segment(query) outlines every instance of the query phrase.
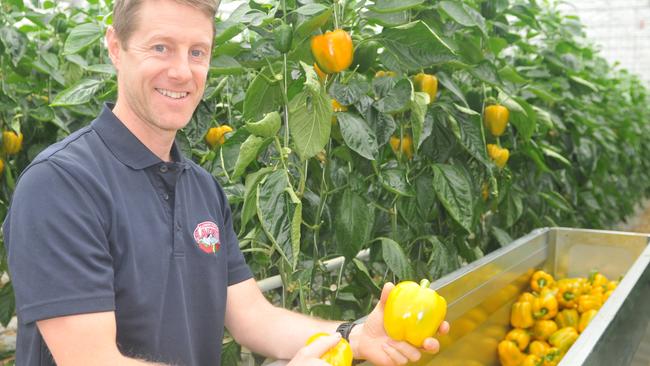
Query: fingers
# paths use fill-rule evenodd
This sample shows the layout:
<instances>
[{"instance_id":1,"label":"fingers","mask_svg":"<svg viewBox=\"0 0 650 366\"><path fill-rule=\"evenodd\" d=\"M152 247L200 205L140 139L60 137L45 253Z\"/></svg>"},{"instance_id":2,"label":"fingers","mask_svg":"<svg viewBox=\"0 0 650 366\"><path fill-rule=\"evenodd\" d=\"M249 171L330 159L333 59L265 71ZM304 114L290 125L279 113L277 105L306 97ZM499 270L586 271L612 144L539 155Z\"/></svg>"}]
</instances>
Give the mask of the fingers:
<instances>
[{"instance_id":1,"label":"fingers","mask_svg":"<svg viewBox=\"0 0 650 366\"><path fill-rule=\"evenodd\" d=\"M312 357L319 358L330 349L335 346L340 341L341 337L340 333L335 333L335 334L318 338L308 345L304 347L298 352L301 356L308 357Z\"/></svg>"},{"instance_id":2,"label":"fingers","mask_svg":"<svg viewBox=\"0 0 650 366\"><path fill-rule=\"evenodd\" d=\"M426 338L423 343L422 347L425 352L433 354L438 353L440 349L440 345L438 340L434 338Z\"/></svg>"},{"instance_id":3,"label":"fingers","mask_svg":"<svg viewBox=\"0 0 650 366\"><path fill-rule=\"evenodd\" d=\"M385 304L386 301L390 292L395 286L394 284L390 282L386 282L383 287L382 290L380 298L380 302L381 304Z\"/></svg>"},{"instance_id":4,"label":"fingers","mask_svg":"<svg viewBox=\"0 0 650 366\"><path fill-rule=\"evenodd\" d=\"M450 324L446 321L443 321L440 326L438 330L438 334L441 335L445 335L449 332L450 328Z\"/></svg>"}]
</instances>

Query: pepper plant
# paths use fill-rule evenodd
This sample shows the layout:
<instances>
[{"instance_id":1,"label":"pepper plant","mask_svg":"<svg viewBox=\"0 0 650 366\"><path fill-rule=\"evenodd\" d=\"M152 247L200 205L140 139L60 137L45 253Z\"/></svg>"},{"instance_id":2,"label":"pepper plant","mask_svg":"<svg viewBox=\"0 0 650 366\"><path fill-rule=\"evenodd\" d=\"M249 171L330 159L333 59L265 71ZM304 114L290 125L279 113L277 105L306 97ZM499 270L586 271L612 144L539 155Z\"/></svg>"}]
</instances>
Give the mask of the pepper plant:
<instances>
[{"instance_id":1,"label":"pepper plant","mask_svg":"<svg viewBox=\"0 0 650 366\"><path fill-rule=\"evenodd\" d=\"M637 77L606 63L587 39L577 18L561 14L551 0L376 0L254 1L242 2L230 15L217 17L212 62L205 95L189 125L178 134L178 142L185 153L212 173L227 191L242 249L257 279L280 275L283 287L267 294L276 304L326 318L359 318L370 311L384 281L427 278L432 281L541 226L608 228L623 220L649 192L650 162L643 155L649 148L650 116L648 90ZM3 153L2 212L3 218L18 174L40 150L86 124L96 115L104 101L115 100L115 74L100 40L111 21L111 0L93 0L78 9L47 1L6 0L0 13L0 123L3 129L25 136L18 154ZM5 325L15 311L10 281L0 289L0 321ZM508 111L505 124L488 120L497 104ZM344 255L344 266L330 273L323 262ZM237 346L230 342L223 362L237 356ZM356 257L361 250L368 254L362 259ZM0 269L6 273L5 259Z\"/></svg>"}]
</instances>

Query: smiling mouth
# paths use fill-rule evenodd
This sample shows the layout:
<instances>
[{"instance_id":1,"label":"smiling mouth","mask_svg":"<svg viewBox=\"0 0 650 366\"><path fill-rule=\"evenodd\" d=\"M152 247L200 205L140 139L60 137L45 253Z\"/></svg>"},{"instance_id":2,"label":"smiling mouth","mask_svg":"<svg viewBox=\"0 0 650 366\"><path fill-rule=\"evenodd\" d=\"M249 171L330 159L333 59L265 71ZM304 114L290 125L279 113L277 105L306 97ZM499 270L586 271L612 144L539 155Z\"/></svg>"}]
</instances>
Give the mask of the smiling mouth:
<instances>
[{"instance_id":1,"label":"smiling mouth","mask_svg":"<svg viewBox=\"0 0 650 366\"><path fill-rule=\"evenodd\" d=\"M165 89L156 88L156 91L160 94L167 97L174 99L181 99L186 97L190 94L187 92L176 92Z\"/></svg>"}]
</instances>

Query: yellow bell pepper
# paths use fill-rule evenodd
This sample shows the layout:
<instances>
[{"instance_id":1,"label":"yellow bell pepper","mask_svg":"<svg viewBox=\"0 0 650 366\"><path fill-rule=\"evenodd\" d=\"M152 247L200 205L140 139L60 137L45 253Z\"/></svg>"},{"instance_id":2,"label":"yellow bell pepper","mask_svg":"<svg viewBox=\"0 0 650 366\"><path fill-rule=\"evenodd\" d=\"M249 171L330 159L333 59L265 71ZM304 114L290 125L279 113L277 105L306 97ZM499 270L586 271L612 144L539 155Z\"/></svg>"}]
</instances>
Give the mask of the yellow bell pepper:
<instances>
[{"instance_id":1,"label":"yellow bell pepper","mask_svg":"<svg viewBox=\"0 0 650 366\"><path fill-rule=\"evenodd\" d=\"M549 338L551 334L558 330L558 325L552 320L539 320L534 323L533 329L533 338L537 340L545 341Z\"/></svg>"},{"instance_id":2,"label":"yellow bell pepper","mask_svg":"<svg viewBox=\"0 0 650 366\"><path fill-rule=\"evenodd\" d=\"M614 290L618 286L619 282L618 280L612 280L614 281L609 281L606 286L606 290Z\"/></svg>"},{"instance_id":3,"label":"yellow bell pepper","mask_svg":"<svg viewBox=\"0 0 650 366\"><path fill-rule=\"evenodd\" d=\"M417 347L421 347L424 339L434 336L446 315L447 305L446 300L435 291L429 287L430 282L424 278L419 285L412 281L404 281L399 283L391 291L386 302L384 312L384 327L388 335L394 340L405 341Z\"/></svg>"},{"instance_id":4,"label":"yellow bell pepper","mask_svg":"<svg viewBox=\"0 0 650 366\"><path fill-rule=\"evenodd\" d=\"M556 323L559 328L572 327L577 330L578 329L579 317L578 311L575 309L565 309L560 311L555 318Z\"/></svg>"},{"instance_id":5,"label":"yellow bell pepper","mask_svg":"<svg viewBox=\"0 0 650 366\"><path fill-rule=\"evenodd\" d=\"M311 40L311 50L315 60L321 70L328 74L337 73L346 69L351 65L353 58L353 44L351 36L345 31L341 29L337 29L333 31L328 31L324 34L314 36Z\"/></svg>"},{"instance_id":6,"label":"yellow bell pepper","mask_svg":"<svg viewBox=\"0 0 650 366\"><path fill-rule=\"evenodd\" d=\"M536 296L529 292L523 292L519 297L517 301L520 302L528 302L532 304Z\"/></svg>"},{"instance_id":7,"label":"yellow bell pepper","mask_svg":"<svg viewBox=\"0 0 650 366\"><path fill-rule=\"evenodd\" d=\"M529 345L529 353L537 356L541 358L545 356L549 349L551 348L549 344L545 341L535 340L536 341L532 341Z\"/></svg>"},{"instance_id":8,"label":"yellow bell pepper","mask_svg":"<svg viewBox=\"0 0 650 366\"><path fill-rule=\"evenodd\" d=\"M341 339L337 345L330 349L324 354L319 358L333 366L351 366L353 359L353 353L351 348L349 344L345 339ZM328 333L316 333L307 340L306 344L310 344L317 339L323 336L328 336Z\"/></svg>"},{"instance_id":9,"label":"yellow bell pepper","mask_svg":"<svg viewBox=\"0 0 650 366\"><path fill-rule=\"evenodd\" d=\"M534 319L548 320L555 317L558 311L558 303L553 291L552 289L544 288L541 292L538 297L536 297L532 304L532 309Z\"/></svg>"},{"instance_id":10,"label":"yellow bell pepper","mask_svg":"<svg viewBox=\"0 0 650 366\"><path fill-rule=\"evenodd\" d=\"M382 77L393 77L397 76L396 72L392 71L391 71L380 70L375 73L375 77L377 78Z\"/></svg>"},{"instance_id":11,"label":"yellow bell pepper","mask_svg":"<svg viewBox=\"0 0 650 366\"><path fill-rule=\"evenodd\" d=\"M337 100L333 99L332 98L332 102L333 112L343 112L348 111L348 107L340 104ZM333 124L337 124L337 119L336 114L333 113L331 119L331 123Z\"/></svg>"},{"instance_id":12,"label":"yellow bell pepper","mask_svg":"<svg viewBox=\"0 0 650 366\"><path fill-rule=\"evenodd\" d=\"M515 328L507 333L505 339L514 342L518 347L522 351L524 351L530 342L530 333L523 329L519 328Z\"/></svg>"},{"instance_id":13,"label":"yellow bell pepper","mask_svg":"<svg viewBox=\"0 0 650 366\"><path fill-rule=\"evenodd\" d=\"M327 74L320 69L317 63L315 63L313 64L314 70L319 78L320 81L323 82L326 80Z\"/></svg>"},{"instance_id":14,"label":"yellow bell pepper","mask_svg":"<svg viewBox=\"0 0 650 366\"><path fill-rule=\"evenodd\" d=\"M582 333L597 313L597 310L593 309L585 312L581 314L578 326L578 330L581 334Z\"/></svg>"},{"instance_id":15,"label":"yellow bell pepper","mask_svg":"<svg viewBox=\"0 0 650 366\"><path fill-rule=\"evenodd\" d=\"M613 292L613 290L608 290L602 295L602 299L603 305L606 302ZM0 174L2 170L3 169L0 169Z\"/></svg>"},{"instance_id":16,"label":"yellow bell pepper","mask_svg":"<svg viewBox=\"0 0 650 366\"><path fill-rule=\"evenodd\" d=\"M532 312L532 304L527 302L516 302L512 305L511 312L511 316L510 321L512 326L516 328L520 328L524 329L532 327L534 323Z\"/></svg>"},{"instance_id":17,"label":"yellow bell pepper","mask_svg":"<svg viewBox=\"0 0 650 366\"><path fill-rule=\"evenodd\" d=\"M502 340L498 345L497 349L500 362L502 366L518 366L524 361L525 355L520 351L518 347L514 342L507 340Z\"/></svg>"},{"instance_id":18,"label":"yellow bell pepper","mask_svg":"<svg viewBox=\"0 0 650 366\"><path fill-rule=\"evenodd\" d=\"M543 288L552 286L555 282L553 276L542 270L537 270L532 276L530 281L530 285L533 291L540 293Z\"/></svg>"},{"instance_id":19,"label":"yellow bell pepper","mask_svg":"<svg viewBox=\"0 0 650 366\"><path fill-rule=\"evenodd\" d=\"M509 158L510 154L508 148L502 148L495 144L487 144L487 151L489 156L495 163L499 168L504 168Z\"/></svg>"},{"instance_id":20,"label":"yellow bell pepper","mask_svg":"<svg viewBox=\"0 0 650 366\"><path fill-rule=\"evenodd\" d=\"M597 295L590 294L586 295L581 295L578 299L578 311L581 313L591 310L599 310L602 305L602 295Z\"/></svg>"},{"instance_id":21,"label":"yellow bell pepper","mask_svg":"<svg viewBox=\"0 0 650 366\"><path fill-rule=\"evenodd\" d=\"M222 126L210 128L206 134L205 139L206 143L212 148L225 143L225 134L234 130L230 126L226 125L222 125Z\"/></svg>"},{"instance_id":22,"label":"yellow bell pepper","mask_svg":"<svg viewBox=\"0 0 650 366\"><path fill-rule=\"evenodd\" d=\"M23 134L8 130L4 130L2 134L2 148L5 153L9 155L17 154L21 150L23 141Z\"/></svg>"},{"instance_id":23,"label":"yellow bell pepper","mask_svg":"<svg viewBox=\"0 0 650 366\"><path fill-rule=\"evenodd\" d=\"M434 75L422 73L419 73L413 77L415 90L419 92L426 92L429 96L429 104L433 103L436 98L438 87L438 80Z\"/></svg>"},{"instance_id":24,"label":"yellow bell pepper","mask_svg":"<svg viewBox=\"0 0 650 366\"><path fill-rule=\"evenodd\" d=\"M526 355L523 361L520 365L521 366L540 366L542 363L542 358L536 355L531 354L527 355Z\"/></svg>"},{"instance_id":25,"label":"yellow bell pepper","mask_svg":"<svg viewBox=\"0 0 650 366\"><path fill-rule=\"evenodd\" d=\"M484 123L492 135L496 137L501 136L504 132L506 128L508 122L509 116L509 110L504 106L498 104L486 106L484 113Z\"/></svg>"},{"instance_id":26,"label":"yellow bell pepper","mask_svg":"<svg viewBox=\"0 0 650 366\"><path fill-rule=\"evenodd\" d=\"M571 346L575 342L579 335L576 329L572 327L565 327L560 329L554 333L549 337L549 343L553 346L558 348L562 353L566 353Z\"/></svg>"},{"instance_id":27,"label":"yellow bell pepper","mask_svg":"<svg viewBox=\"0 0 650 366\"><path fill-rule=\"evenodd\" d=\"M575 279L562 279L556 282L556 287L558 290L556 297L560 308L577 308L577 299L581 293L581 284Z\"/></svg>"},{"instance_id":28,"label":"yellow bell pepper","mask_svg":"<svg viewBox=\"0 0 650 366\"><path fill-rule=\"evenodd\" d=\"M399 151L410 160L412 159L413 155L412 138L408 135L404 135L402 140L396 136L391 136L389 143L394 153L399 156Z\"/></svg>"},{"instance_id":29,"label":"yellow bell pepper","mask_svg":"<svg viewBox=\"0 0 650 366\"><path fill-rule=\"evenodd\" d=\"M561 360L563 356L563 353L556 347L551 347L543 358L543 361L542 366L556 366Z\"/></svg>"},{"instance_id":30,"label":"yellow bell pepper","mask_svg":"<svg viewBox=\"0 0 650 366\"><path fill-rule=\"evenodd\" d=\"M5 164L3 160L1 158L0 160L0 174L2 174L4 170L4 166Z\"/></svg>"},{"instance_id":31,"label":"yellow bell pepper","mask_svg":"<svg viewBox=\"0 0 650 366\"><path fill-rule=\"evenodd\" d=\"M609 281L606 276L605 276L598 272L592 272L589 277L589 281L592 286L593 287L597 287L606 285Z\"/></svg>"}]
</instances>

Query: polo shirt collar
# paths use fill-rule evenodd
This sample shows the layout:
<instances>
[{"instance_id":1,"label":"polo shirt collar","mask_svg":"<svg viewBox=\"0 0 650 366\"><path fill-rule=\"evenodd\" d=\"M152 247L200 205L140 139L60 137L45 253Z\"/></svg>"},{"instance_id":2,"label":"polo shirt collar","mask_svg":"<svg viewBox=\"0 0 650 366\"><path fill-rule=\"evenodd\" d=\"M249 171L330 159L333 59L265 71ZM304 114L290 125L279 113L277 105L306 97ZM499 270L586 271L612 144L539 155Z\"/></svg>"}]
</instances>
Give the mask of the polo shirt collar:
<instances>
[{"instance_id":1,"label":"polo shirt collar","mask_svg":"<svg viewBox=\"0 0 650 366\"><path fill-rule=\"evenodd\" d=\"M144 145L117 117L112 111L114 104L106 102L99 116L92 123L92 127L98 134L112 153L124 164L134 169L139 170L164 162ZM188 165L186 159L181 153L175 141L171 149L171 157L174 162L178 162L182 168L187 168Z\"/></svg>"}]
</instances>

